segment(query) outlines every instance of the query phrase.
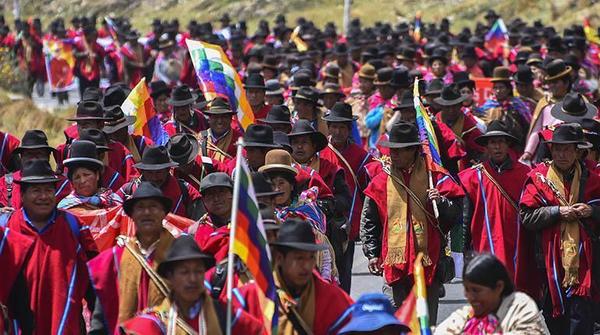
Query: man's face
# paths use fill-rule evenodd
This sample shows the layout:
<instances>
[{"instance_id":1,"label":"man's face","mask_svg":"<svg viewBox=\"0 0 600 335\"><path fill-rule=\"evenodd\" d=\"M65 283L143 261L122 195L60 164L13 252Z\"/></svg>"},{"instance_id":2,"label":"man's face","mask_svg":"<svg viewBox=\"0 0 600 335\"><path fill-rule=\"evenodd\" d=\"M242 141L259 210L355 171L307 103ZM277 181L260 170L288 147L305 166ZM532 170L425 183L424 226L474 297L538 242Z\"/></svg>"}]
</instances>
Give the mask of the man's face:
<instances>
[{"instance_id":1,"label":"man's face","mask_svg":"<svg viewBox=\"0 0 600 335\"><path fill-rule=\"evenodd\" d=\"M191 306L199 300L205 290L204 283L206 268L203 260L193 259L180 261L173 265L173 269L169 272L168 277L173 296L177 302Z\"/></svg>"},{"instance_id":2,"label":"man's face","mask_svg":"<svg viewBox=\"0 0 600 335\"><path fill-rule=\"evenodd\" d=\"M505 161L508 156L509 144L507 138L503 137L493 137L488 139L486 147L489 157L495 164L500 164Z\"/></svg>"},{"instance_id":3,"label":"man's face","mask_svg":"<svg viewBox=\"0 0 600 335\"><path fill-rule=\"evenodd\" d=\"M410 168L413 164L416 158L417 146L410 146L412 147L398 148L390 148L390 157L392 164L394 168L402 169L406 169Z\"/></svg>"},{"instance_id":4,"label":"man's face","mask_svg":"<svg viewBox=\"0 0 600 335\"><path fill-rule=\"evenodd\" d=\"M305 287L310 281L312 276L312 272L316 265L316 252L297 250L290 250L285 256L280 252L276 252L276 260L280 270L283 279L288 286L296 289Z\"/></svg>"},{"instance_id":5,"label":"man's face","mask_svg":"<svg viewBox=\"0 0 600 335\"><path fill-rule=\"evenodd\" d=\"M137 236L159 236L163 229L162 222L166 215L167 214L161 202L155 199L143 199L136 202L131 211L131 217L135 224Z\"/></svg>"},{"instance_id":6,"label":"man's face","mask_svg":"<svg viewBox=\"0 0 600 335\"><path fill-rule=\"evenodd\" d=\"M56 187L55 183L43 183L41 184L32 184L27 187L25 191L21 193L21 197L22 205L29 215L38 218L49 218L56 206L56 199L55 195Z\"/></svg>"},{"instance_id":7,"label":"man's face","mask_svg":"<svg viewBox=\"0 0 600 335\"><path fill-rule=\"evenodd\" d=\"M557 79L557 80L548 81L547 83L549 90L554 97L562 97L566 94L568 90L568 86L567 82L561 79Z\"/></svg>"},{"instance_id":8,"label":"man's face","mask_svg":"<svg viewBox=\"0 0 600 335\"><path fill-rule=\"evenodd\" d=\"M577 158L577 149L576 144L551 144L550 150L553 162L558 168L564 172L569 171L573 166Z\"/></svg>"},{"instance_id":9,"label":"man's face","mask_svg":"<svg viewBox=\"0 0 600 335\"><path fill-rule=\"evenodd\" d=\"M362 78L359 77L359 87L362 93L367 94L369 94L373 91L375 87L372 79Z\"/></svg>"},{"instance_id":10,"label":"man's face","mask_svg":"<svg viewBox=\"0 0 600 335\"><path fill-rule=\"evenodd\" d=\"M231 127L231 118L232 118L231 114L210 114L209 117L209 126L212 132L219 135L223 134L228 131Z\"/></svg>"},{"instance_id":11,"label":"man's face","mask_svg":"<svg viewBox=\"0 0 600 335\"><path fill-rule=\"evenodd\" d=\"M246 93L248 100L249 104L252 106L260 106L264 104L265 100L265 91L264 89L254 88L248 88L246 89Z\"/></svg>"},{"instance_id":12,"label":"man's face","mask_svg":"<svg viewBox=\"0 0 600 335\"><path fill-rule=\"evenodd\" d=\"M376 87L380 93L381 97L385 100L391 99L393 97L397 90L393 86L389 85L380 85Z\"/></svg>"},{"instance_id":13,"label":"man's face","mask_svg":"<svg viewBox=\"0 0 600 335\"><path fill-rule=\"evenodd\" d=\"M316 148L310 136L305 134L304 136L300 136L292 137L290 140L293 151L292 155L294 159L298 162L302 164L307 162L314 156L316 152Z\"/></svg>"},{"instance_id":14,"label":"man's face","mask_svg":"<svg viewBox=\"0 0 600 335\"><path fill-rule=\"evenodd\" d=\"M213 187L206 190L202 193L202 199L205 207L208 213L215 216L220 217L229 217L231 213L232 201L232 189L225 187Z\"/></svg>"},{"instance_id":15,"label":"man's face","mask_svg":"<svg viewBox=\"0 0 600 335\"><path fill-rule=\"evenodd\" d=\"M314 117L315 104L311 102L304 99L294 99L294 105L300 119L304 119L312 121Z\"/></svg>"},{"instance_id":16,"label":"man's face","mask_svg":"<svg viewBox=\"0 0 600 335\"><path fill-rule=\"evenodd\" d=\"M79 133L83 130L90 129L95 129L102 130L104 126L104 121L94 120L78 120L77 123L77 127Z\"/></svg>"},{"instance_id":17,"label":"man's face","mask_svg":"<svg viewBox=\"0 0 600 335\"><path fill-rule=\"evenodd\" d=\"M50 150L39 148L41 149L24 149L20 154L21 159L21 163L23 166L27 162L31 160L38 159L49 161L50 154Z\"/></svg>"},{"instance_id":18,"label":"man's face","mask_svg":"<svg viewBox=\"0 0 600 335\"><path fill-rule=\"evenodd\" d=\"M334 106L336 102L340 101L341 99L340 95L334 94L325 94L322 96L323 104L326 107L324 108L330 109Z\"/></svg>"},{"instance_id":19,"label":"man's face","mask_svg":"<svg viewBox=\"0 0 600 335\"><path fill-rule=\"evenodd\" d=\"M166 94L162 94L160 95L154 99L154 104L155 108L158 113L167 113L169 110L169 106L167 102L168 101L168 97Z\"/></svg>"},{"instance_id":20,"label":"man's face","mask_svg":"<svg viewBox=\"0 0 600 335\"><path fill-rule=\"evenodd\" d=\"M494 83L493 84L493 91L495 96L497 100L501 102L507 100L510 96L511 91L512 87L509 82L496 82Z\"/></svg>"},{"instance_id":21,"label":"man's face","mask_svg":"<svg viewBox=\"0 0 600 335\"><path fill-rule=\"evenodd\" d=\"M191 108L190 104L185 106L174 106L173 109L174 117L176 121L186 124L189 124L191 120Z\"/></svg>"},{"instance_id":22,"label":"man's face","mask_svg":"<svg viewBox=\"0 0 600 335\"><path fill-rule=\"evenodd\" d=\"M168 178L170 173L170 168L165 168L167 169L153 170L143 170L141 171L143 180L146 181L150 182L156 186L156 187L161 188L163 184L167 181Z\"/></svg>"},{"instance_id":23,"label":"man's face","mask_svg":"<svg viewBox=\"0 0 600 335\"><path fill-rule=\"evenodd\" d=\"M254 171L257 171L259 167L263 166L265 163L265 157L270 148L254 147L246 147L246 158L249 165Z\"/></svg>"},{"instance_id":24,"label":"man's face","mask_svg":"<svg viewBox=\"0 0 600 335\"><path fill-rule=\"evenodd\" d=\"M328 128L332 143L341 145L346 144L350 135L350 130L348 124L345 122L328 122Z\"/></svg>"},{"instance_id":25,"label":"man's face","mask_svg":"<svg viewBox=\"0 0 600 335\"><path fill-rule=\"evenodd\" d=\"M431 66L433 74L437 77L441 77L445 75L446 71L446 64L440 60L434 60Z\"/></svg>"}]
</instances>

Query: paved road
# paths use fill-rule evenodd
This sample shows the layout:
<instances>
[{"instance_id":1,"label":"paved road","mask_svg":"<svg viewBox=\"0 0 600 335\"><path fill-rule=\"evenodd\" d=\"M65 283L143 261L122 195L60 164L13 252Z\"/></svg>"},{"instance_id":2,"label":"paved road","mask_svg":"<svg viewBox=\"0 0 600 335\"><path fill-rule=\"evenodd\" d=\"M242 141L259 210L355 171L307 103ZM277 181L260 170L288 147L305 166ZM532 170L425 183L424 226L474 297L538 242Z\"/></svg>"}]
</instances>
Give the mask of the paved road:
<instances>
[{"instance_id":1,"label":"paved road","mask_svg":"<svg viewBox=\"0 0 600 335\"><path fill-rule=\"evenodd\" d=\"M355 247L351 295L353 299L357 299L361 294L369 292L381 292L383 282L381 277L374 276L369 273L367 266L367 260L364 256L360 244ZM462 281L455 279L451 284L445 284L446 296L440 300L438 311L438 322L441 322L455 310L466 304L463 294Z\"/></svg>"}]
</instances>

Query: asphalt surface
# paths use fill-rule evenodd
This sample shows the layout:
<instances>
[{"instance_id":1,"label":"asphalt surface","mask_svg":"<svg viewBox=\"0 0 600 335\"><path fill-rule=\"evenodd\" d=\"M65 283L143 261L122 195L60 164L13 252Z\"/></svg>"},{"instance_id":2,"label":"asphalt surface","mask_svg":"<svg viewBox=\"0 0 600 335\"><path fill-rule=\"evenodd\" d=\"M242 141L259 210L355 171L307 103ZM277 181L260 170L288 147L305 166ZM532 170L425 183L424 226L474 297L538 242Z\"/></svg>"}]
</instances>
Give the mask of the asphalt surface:
<instances>
[{"instance_id":1,"label":"asphalt surface","mask_svg":"<svg viewBox=\"0 0 600 335\"><path fill-rule=\"evenodd\" d=\"M351 297L356 300L360 295L365 293L382 292L382 288L383 282L382 277L371 275L367 268L368 262L362 251L362 246L357 244L355 248L354 260L352 278ZM463 294L462 280L458 279L454 279L451 283L445 284L446 296L440 299L438 310L438 324L449 316L455 310L467 304Z\"/></svg>"}]
</instances>

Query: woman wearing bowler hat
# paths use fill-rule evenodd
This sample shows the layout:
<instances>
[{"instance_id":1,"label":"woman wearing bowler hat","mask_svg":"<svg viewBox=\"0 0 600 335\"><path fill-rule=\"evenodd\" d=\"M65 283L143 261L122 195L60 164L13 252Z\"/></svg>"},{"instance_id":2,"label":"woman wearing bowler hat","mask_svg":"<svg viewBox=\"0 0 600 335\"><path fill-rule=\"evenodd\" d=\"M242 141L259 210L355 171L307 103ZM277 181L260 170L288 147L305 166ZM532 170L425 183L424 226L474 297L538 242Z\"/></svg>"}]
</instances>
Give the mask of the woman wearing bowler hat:
<instances>
[{"instance_id":1,"label":"woman wearing bowler hat","mask_svg":"<svg viewBox=\"0 0 600 335\"><path fill-rule=\"evenodd\" d=\"M167 102L172 108L172 119L164 125L165 130L171 137L177 133L188 133L195 135L208 128L208 123L206 118L202 112L193 107L198 99L198 95L194 92L186 85L181 85L174 88L170 98Z\"/></svg>"}]
</instances>

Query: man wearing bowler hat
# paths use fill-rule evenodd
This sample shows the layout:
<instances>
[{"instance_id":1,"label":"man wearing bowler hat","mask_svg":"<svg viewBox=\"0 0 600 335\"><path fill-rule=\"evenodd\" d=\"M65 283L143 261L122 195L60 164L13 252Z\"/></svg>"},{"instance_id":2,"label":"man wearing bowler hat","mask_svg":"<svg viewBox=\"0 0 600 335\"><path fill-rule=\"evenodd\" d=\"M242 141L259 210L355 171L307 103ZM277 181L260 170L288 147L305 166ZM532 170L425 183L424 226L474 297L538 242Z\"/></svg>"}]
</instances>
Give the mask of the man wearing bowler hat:
<instances>
[{"instance_id":1,"label":"man wearing bowler hat","mask_svg":"<svg viewBox=\"0 0 600 335\"><path fill-rule=\"evenodd\" d=\"M285 103L284 94L284 90L283 88L277 79L271 79L266 81L265 85L266 89L265 98L265 103L269 105L282 105Z\"/></svg>"},{"instance_id":2,"label":"man wearing bowler hat","mask_svg":"<svg viewBox=\"0 0 600 335\"><path fill-rule=\"evenodd\" d=\"M327 128L325 123L321 118L322 114L321 105L319 101L319 93L313 87L301 87L293 97L293 101L295 110L295 116L299 120L306 120L310 122L313 127L325 135L327 135Z\"/></svg>"},{"instance_id":3,"label":"man wearing bowler hat","mask_svg":"<svg viewBox=\"0 0 600 335\"><path fill-rule=\"evenodd\" d=\"M136 120L136 116L126 116L122 110L120 105L114 105L105 108L104 116L109 119L104 123L103 132L106 133L109 139L122 144L127 148L133 157L134 162L137 163L141 160L141 156L147 146L153 145L153 141L149 138L143 135L139 135L129 134L128 127L134 124Z\"/></svg>"},{"instance_id":4,"label":"man wearing bowler hat","mask_svg":"<svg viewBox=\"0 0 600 335\"><path fill-rule=\"evenodd\" d=\"M46 134L41 130L27 130L24 135L19 146L13 151L14 159L20 161L20 165L23 166L29 161L36 159L50 161L50 155L55 153L55 149L49 146ZM21 188L18 182L22 175L22 170L14 172L9 172L0 178L0 206L18 209L21 207ZM71 192L71 187L69 181L65 176L56 174L58 179L57 187L57 191L55 195L57 199L57 203Z\"/></svg>"},{"instance_id":5,"label":"man wearing bowler hat","mask_svg":"<svg viewBox=\"0 0 600 335\"><path fill-rule=\"evenodd\" d=\"M358 116L357 122L360 133L360 135L364 142L368 135L368 130L365 125L365 118L369 110L369 99L375 92L375 87L373 83L376 77L376 69L369 63L365 63L361 67L357 74L359 83L358 89L353 89L350 94L346 102L352 106L354 115Z\"/></svg>"},{"instance_id":6,"label":"man wearing bowler hat","mask_svg":"<svg viewBox=\"0 0 600 335\"><path fill-rule=\"evenodd\" d=\"M530 111L534 111L537 104L544 96L543 92L534 86L534 76L532 71L530 67L526 65L519 65L516 73L512 76L515 83L516 91L521 99L529 106Z\"/></svg>"},{"instance_id":7,"label":"man wearing bowler hat","mask_svg":"<svg viewBox=\"0 0 600 335\"><path fill-rule=\"evenodd\" d=\"M165 130L171 137L177 133L189 133L195 135L208 128L208 123L203 113L193 108L193 104L197 101L197 95L186 85L181 85L172 90L171 98L168 100L168 104L172 107L172 119L164 125Z\"/></svg>"},{"instance_id":8,"label":"man wearing bowler hat","mask_svg":"<svg viewBox=\"0 0 600 335\"><path fill-rule=\"evenodd\" d=\"M365 118L365 124L369 132L369 148L375 148L376 142L380 135L380 126L386 112L389 113L393 107L392 99L396 93L398 87L392 80L394 70L388 66L377 70L376 78L373 83L378 91L369 98L369 110Z\"/></svg>"},{"instance_id":9,"label":"man wearing bowler hat","mask_svg":"<svg viewBox=\"0 0 600 335\"><path fill-rule=\"evenodd\" d=\"M242 134L238 129L232 127L232 121L235 113L231 108L229 103L226 99L218 97L211 101L208 110L204 111L208 118L209 129L202 133L203 139L201 148L203 156L208 156L220 162L224 162L229 159L233 159L236 156L237 150L236 144L238 139Z\"/></svg>"},{"instance_id":10,"label":"man wearing bowler hat","mask_svg":"<svg viewBox=\"0 0 600 335\"><path fill-rule=\"evenodd\" d=\"M60 333L64 330L82 329L81 318L82 302L89 287L89 276L85 262L97 255L97 249L89 229L80 223L76 217L69 213L56 208L56 188L58 180L47 160L33 159L24 164L20 180L22 208L14 211L2 225L11 230L26 236L33 240L28 260L23 270L23 284L29 294L19 297L27 301L32 313L30 321L35 325L35 334ZM55 306L52 308L45 308L41 306Z\"/></svg>"},{"instance_id":11,"label":"man wearing bowler hat","mask_svg":"<svg viewBox=\"0 0 600 335\"><path fill-rule=\"evenodd\" d=\"M172 213L195 220L199 218L203 213L200 198L200 193L184 180L178 179L171 174L171 169L179 165L170 158L166 147L162 146L153 146L146 149L142 157L142 161L134 166L141 171L141 176L134 179L122 186L117 193L123 200L129 199L133 194L142 181L148 181L152 183L162 191L165 197L173 200L173 204Z\"/></svg>"},{"instance_id":12,"label":"man wearing bowler hat","mask_svg":"<svg viewBox=\"0 0 600 335\"><path fill-rule=\"evenodd\" d=\"M341 43L334 46L335 65L336 63L340 70L340 84L343 89L350 89L352 85L352 79L358 67L357 65L350 60L348 53L348 47L346 43Z\"/></svg>"},{"instance_id":13,"label":"man wearing bowler hat","mask_svg":"<svg viewBox=\"0 0 600 335\"><path fill-rule=\"evenodd\" d=\"M158 115L162 123L164 124L171 120L172 116L172 112L169 106L168 101L170 97L171 93L171 89L165 82L161 80L150 82L149 87L150 91L150 95L153 101L154 108Z\"/></svg>"},{"instance_id":14,"label":"man wearing bowler hat","mask_svg":"<svg viewBox=\"0 0 600 335\"><path fill-rule=\"evenodd\" d=\"M460 201L464 194L461 188L445 173L438 169L431 169L432 184L428 180L428 169L421 151L421 144L416 125L412 123L398 122L391 128L389 140L380 144L390 148L390 164L381 172L375 176L365 191L365 199L361 217L361 229L360 234L365 255L369 260L369 270L373 275L383 276L385 282L390 288L386 293L398 308L412 288L413 263L419 251L424 254L423 263L428 295L428 303L430 319L435 324L437 316L438 296L442 282L450 279L441 265L441 260L445 255L445 236L451 226L457 222L462 212ZM439 217L434 214L434 202L438 209Z\"/></svg>"},{"instance_id":15,"label":"man wearing bowler hat","mask_svg":"<svg viewBox=\"0 0 600 335\"><path fill-rule=\"evenodd\" d=\"M314 273L316 264L316 253L327 248L324 244L318 243L315 238L312 227L309 222L299 219L287 219L280 228L277 240L272 244L275 248L275 265L274 274L276 287L283 292L279 296L279 332L285 334L296 332L301 333L325 334L329 329L352 303L352 299L342 290L334 285L326 282Z\"/></svg>"},{"instance_id":16,"label":"man wearing bowler hat","mask_svg":"<svg viewBox=\"0 0 600 335\"><path fill-rule=\"evenodd\" d=\"M256 120L257 119L266 117L271 107L270 105L265 104L265 98L266 88L263 76L259 74L251 74L245 79L244 87L248 101L253 111Z\"/></svg>"},{"instance_id":17,"label":"man wearing bowler hat","mask_svg":"<svg viewBox=\"0 0 600 335\"><path fill-rule=\"evenodd\" d=\"M225 304L217 299L212 298L204 285L206 271L214 265L214 259L202 251L191 237L187 235L182 235L175 240L168 251L165 259L158 267L156 272L165 280L164 284L169 294L159 305L147 310L142 314L121 324L120 332L126 334L137 334L160 335L165 333L165 329L174 329L173 334L225 334L227 330L225 328L227 311ZM264 330L262 323L239 308L235 308L232 312L232 334L261 334Z\"/></svg>"},{"instance_id":18,"label":"man wearing bowler hat","mask_svg":"<svg viewBox=\"0 0 600 335\"><path fill-rule=\"evenodd\" d=\"M518 139L509 133L506 124L498 120L494 120L488 125L486 133L474 140L486 149L486 159L481 163L462 171L458 175L467 195L463 202L465 231L470 238L465 241L466 248L478 253L493 253L504 264L513 279L515 268L514 263L517 247L517 237L519 233L519 214L518 203L521 191L529 172L530 168L510 157L509 149L517 143Z\"/></svg>"},{"instance_id":19,"label":"man wearing bowler hat","mask_svg":"<svg viewBox=\"0 0 600 335\"><path fill-rule=\"evenodd\" d=\"M541 304L545 320L552 334L592 334L594 330L594 303L592 299L592 287L598 280L595 268L597 264L596 253L592 253L593 233L594 224L600 220L600 208L595 200L600 198L600 177L587 169L585 165L578 160L578 147L589 147L589 143L585 141L583 131L579 124L567 123L557 126L549 143L552 162L537 165L528 176L520 201L520 211L523 227L534 234L526 242L534 252L536 262L535 268L529 262L525 268L517 267L517 280L520 276L519 269L527 270L523 278L532 283L543 283L542 287L537 286L537 290L528 293Z\"/></svg>"},{"instance_id":20,"label":"man wearing bowler hat","mask_svg":"<svg viewBox=\"0 0 600 335\"><path fill-rule=\"evenodd\" d=\"M290 111L286 105L273 105L271 109L265 118L259 119L256 121L269 125L275 131L280 131L286 133L286 134L290 132L292 128L291 119L291 115Z\"/></svg>"},{"instance_id":21,"label":"man wearing bowler hat","mask_svg":"<svg viewBox=\"0 0 600 335\"><path fill-rule=\"evenodd\" d=\"M365 168L366 164L373 162L372 156L361 147L353 142L351 136L352 122L358 118L352 114L352 108L349 104L338 102L333 107L329 113L323 119L327 122L329 129L329 144L320 153L320 158L335 162L344 170L345 176L345 180L348 186L351 196L351 200L348 221L350 226L349 239L349 245L344 254L343 261L338 262L338 269L340 276L341 287L348 292L350 292L351 272L354 250L354 242L358 237L360 222L360 212L362 208L364 196L363 192L367 185L369 177Z\"/></svg>"},{"instance_id":22,"label":"man wearing bowler hat","mask_svg":"<svg viewBox=\"0 0 600 335\"><path fill-rule=\"evenodd\" d=\"M142 182L131 197L124 202L123 207L125 212L133 221L135 225L135 236L127 238L120 238L114 247L104 251L87 263L92 284L96 293L95 311L93 315L92 328L89 334L110 333L116 331L119 323L126 321L145 309L160 304L165 297L161 292L155 278L158 276L155 272L160 263L164 260L167 252L176 237L162 226L163 220L170 211L172 206L172 200L164 196L160 190L150 182Z\"/></svg>"},{"instance_id":23,"label":"man wearing bowler hat","mask_svg":"<svg viewBox=\"0 0 600 335\"><path fill-rule=\"evenodd\" d=\"M562 59L554 59L545 66L546 76L543 78L548 87L550 95L541 98L532 114L532 118L527 137L527 141L524 152L521 158L522 161L530 161L535 160L538 147L540 140L539 132L550 126L554 126L560 122L551 114L552 108L564 99L567 94L572 90L573 82L571 74L572 70L571 66L567 65Z\"/></svg>"},{"instance_id":24,"label":"man wearing bowler hat","mask_svg":"<svg viewBox=\"0 0 600 335\"><path fill-rule=\"evenodd\" d=\"M189 134L178 134L170 138L167 147L171 159L179 165L174 168L174 176L187 182L197 190L199 190L201 181L205 176L220 169L224 168L220 162L214 160L209 157L200 154L200 146L198 140L193 136Z\"/></svg>"}]
</instances>

